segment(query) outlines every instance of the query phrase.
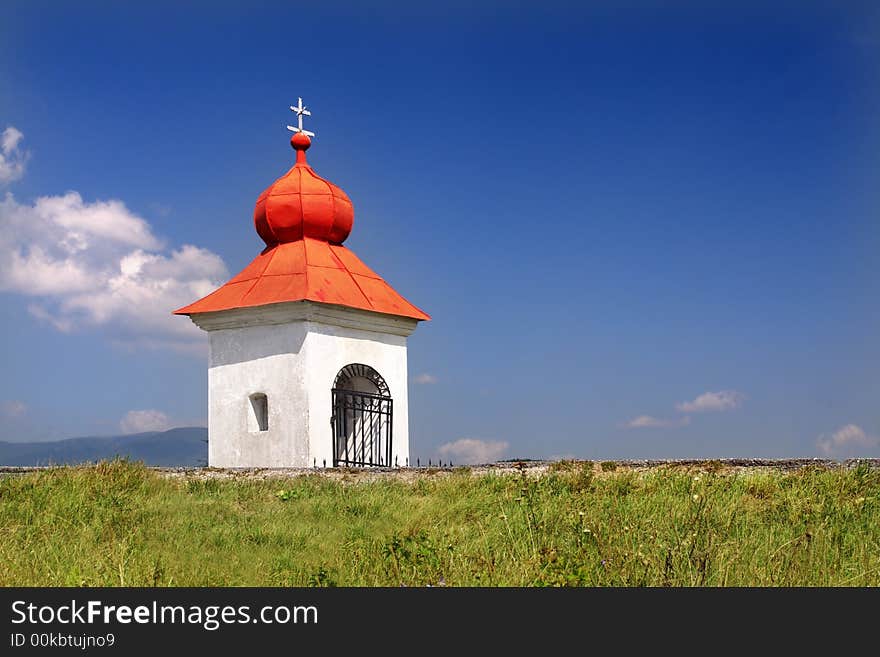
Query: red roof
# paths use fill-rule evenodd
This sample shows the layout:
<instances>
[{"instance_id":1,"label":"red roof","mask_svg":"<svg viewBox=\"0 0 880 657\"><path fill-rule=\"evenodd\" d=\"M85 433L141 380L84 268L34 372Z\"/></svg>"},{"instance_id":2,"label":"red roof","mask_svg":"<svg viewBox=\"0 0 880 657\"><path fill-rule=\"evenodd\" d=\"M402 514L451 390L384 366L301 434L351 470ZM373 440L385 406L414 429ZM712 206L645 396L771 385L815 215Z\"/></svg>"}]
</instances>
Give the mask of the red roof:
<instances>
[{"instance_id":1,"label":"red roof","mask_svg":"<svg viewBox=\"0 0 880 657\"><path fill-rule=\"evenodd\" d=\"M307 300L423 320L431 319L428 315L402 297L378 275L366 266L352 251L341 245L350 232L353 222L353 205L342 190L317 175L306 162L305 151L311 143L307 136L297 132L290 141L297 152L297 164L261 194L255 208L254 220L257 231L267 244L267 248L239 274L210 295L173 312L184 315Z\"/></svg>"},{"instance_id":2,"label":"red roof","mask_svg":"<svg viewBox=\"0 0 880 657\"><path fill-rule=\"evenodd\" d=\"M308 300L423 320L431 319L428 315L402 297L346 247L311 238L305 238L267 248L239 274L213 293L175 312L185 315L286 302Z\"/></svg>"}]
</instances>

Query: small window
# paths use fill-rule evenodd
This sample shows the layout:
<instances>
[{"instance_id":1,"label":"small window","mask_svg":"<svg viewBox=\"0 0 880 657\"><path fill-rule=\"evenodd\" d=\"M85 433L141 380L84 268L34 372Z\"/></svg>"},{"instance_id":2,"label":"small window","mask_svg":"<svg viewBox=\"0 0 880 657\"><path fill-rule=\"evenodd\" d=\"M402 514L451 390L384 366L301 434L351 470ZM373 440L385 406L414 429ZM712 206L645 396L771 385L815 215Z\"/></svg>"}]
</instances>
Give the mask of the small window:
<instances>
[{"instance_id":1,"label":"small window","mask_svg":"<svg viewBox=\"0 0 880 657\"><path fill-rule=\"evenodd\" d=\"M267 395L262 393L257 393L250 396L250 412L248 422L250 432L260 432L268 430L268 402Z\"/></svg>"}]
</instances>

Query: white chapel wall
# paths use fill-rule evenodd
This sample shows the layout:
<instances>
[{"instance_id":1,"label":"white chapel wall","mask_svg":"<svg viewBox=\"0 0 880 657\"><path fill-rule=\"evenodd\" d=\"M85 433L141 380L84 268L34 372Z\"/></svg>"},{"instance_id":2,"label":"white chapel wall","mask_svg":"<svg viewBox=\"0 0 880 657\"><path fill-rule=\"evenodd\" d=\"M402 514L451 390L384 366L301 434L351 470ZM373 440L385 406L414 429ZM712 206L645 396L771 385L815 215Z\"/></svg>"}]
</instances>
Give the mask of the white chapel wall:
<instances>
[{"instance_id":1,"label":"white chapel wall","mask_svg":"<svg viewBox=\"0 0 880 657\"><path fill-rule=\"evenodd\" d=\"M302 394L304 377L301 349L305 335L303 322L283 325L255 326L210 331L211 353L208 375L209 399L209 465L217 467L280 467L305 466L308 448L307 429L308 406L306 397ZM255 430L251 397L256 394L266 394L268 427L266 431Z\"/></svg>"},{"instance_id":2,"label":"white chapel wall","mask_svg":"<svg viewBox=\"0 0 880 657\"><path fill-rule=\"evenodd\" d=\"M311 463L333 465L333 433L330 421L332 400L331 389L336 376L344 366L355 363L367 365L376 370L388 384L393 403L392 446L392 466L396 457L399 465L404 466L409 456L407 370L407 350L405 337L312 322L304 346L306 358L306 383L309 399L309 432Z\"/></svg>"},{"instance_id":3,"label":"white chapel wall","mask_svg":"<svg viewBox=\"0 0 880 657\"><path fill-rule=\"evenodd\" d=\"M347 365L360 362L375 369L387 383L393 400L392 461L404 466L409 456L406 336L312 321L299 320L285 323L234 327L210 330L210 358L208 374L209 400L209 465L216 467L307 467L333 464L332 396L331 391L337 373ZM268 412L266 431L258 431L253 396L265 395ZM356 326L362 315L352 314Z\"/></svg>"}]
</instances>

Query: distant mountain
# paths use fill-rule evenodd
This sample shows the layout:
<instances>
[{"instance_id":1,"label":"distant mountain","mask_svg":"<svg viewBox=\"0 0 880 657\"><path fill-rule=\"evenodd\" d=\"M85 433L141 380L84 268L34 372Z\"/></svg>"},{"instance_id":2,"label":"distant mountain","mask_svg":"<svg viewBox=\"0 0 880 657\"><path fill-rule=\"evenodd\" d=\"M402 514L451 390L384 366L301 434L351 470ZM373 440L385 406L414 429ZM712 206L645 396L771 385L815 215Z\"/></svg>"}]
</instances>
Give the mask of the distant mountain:
<instances>
[{"instance_id":1,"label":"distant mountain","mask_svg":"<svg viewBox=\"0 0 880 657\"><path fill-rule=\"evenodd\" d=\"M20 443L0 441L0 465L19 466L74 464L109 459L117 456L142 461L147 465L160 466L202 466L207 464L207 429L203 427L183 427L161 432L152 432L110 437L83 437L50 442L38 442Z\"/></svg>"}]
</instances>

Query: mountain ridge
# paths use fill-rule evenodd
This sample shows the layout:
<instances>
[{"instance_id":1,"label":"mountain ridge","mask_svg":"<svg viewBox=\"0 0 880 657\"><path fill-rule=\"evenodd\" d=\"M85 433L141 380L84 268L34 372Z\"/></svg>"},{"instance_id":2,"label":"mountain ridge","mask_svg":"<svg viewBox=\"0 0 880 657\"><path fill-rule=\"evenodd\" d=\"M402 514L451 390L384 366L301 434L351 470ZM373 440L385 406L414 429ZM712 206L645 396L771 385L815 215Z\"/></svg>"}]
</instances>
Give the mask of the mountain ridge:
<instances>
[{"instance_id":1,"label":"mountain ridge","mask_svg":"<svg viewBox=\"0 0 880 657\"><path fill-rule=\"evenodd\" d=\"M177 427L170 430L111 436L97 436L75 437L56 441L34 442L16 442L0 441L0 465L13 466L68 465L122 457L153 466L202 466L207 464L207 427Z\"/></svg>"}]
</instances>

